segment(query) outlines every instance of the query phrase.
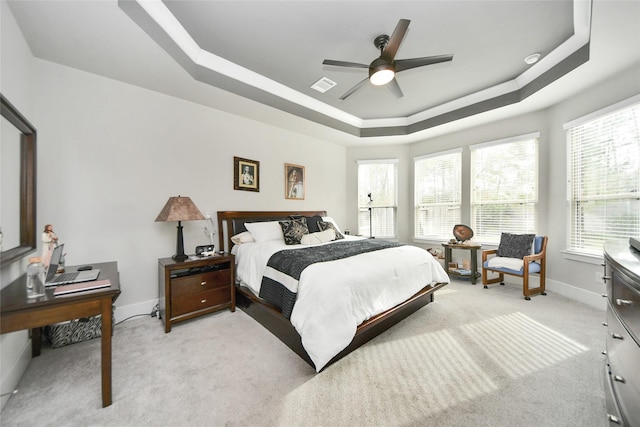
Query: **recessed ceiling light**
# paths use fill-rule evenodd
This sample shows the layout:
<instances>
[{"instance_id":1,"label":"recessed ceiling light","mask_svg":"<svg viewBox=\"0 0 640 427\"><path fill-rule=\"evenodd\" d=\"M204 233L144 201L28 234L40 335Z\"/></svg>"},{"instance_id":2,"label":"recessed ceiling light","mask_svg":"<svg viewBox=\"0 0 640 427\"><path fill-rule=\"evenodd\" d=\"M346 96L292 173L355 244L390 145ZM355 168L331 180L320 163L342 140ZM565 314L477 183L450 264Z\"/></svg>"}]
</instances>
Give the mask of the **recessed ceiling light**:
<instances>
[{"instance_id":1,"label":"recessed ceiling light","mask_svg":"<svg viewBox=\"0 0 640 427\"><path fill-rule=\"evenodd\" d=\"M536 53L535 53L528 56L524 59L525 63L529 65L535 64L540 59L541 55L542 54Z\"/></svg>"}]
</instances>

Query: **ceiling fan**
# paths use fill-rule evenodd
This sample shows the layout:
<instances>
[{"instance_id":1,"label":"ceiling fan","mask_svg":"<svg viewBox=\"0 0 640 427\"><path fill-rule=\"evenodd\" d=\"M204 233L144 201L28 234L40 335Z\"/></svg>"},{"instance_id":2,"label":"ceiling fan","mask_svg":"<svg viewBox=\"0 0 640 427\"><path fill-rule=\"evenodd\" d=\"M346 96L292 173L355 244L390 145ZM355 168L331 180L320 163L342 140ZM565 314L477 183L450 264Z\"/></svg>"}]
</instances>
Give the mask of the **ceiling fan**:
<instances>
[{"instance_id":1,"label":"ceiling fan","mask_svg":"<svg viewBox=\"0 0 640 427\"><path fill-rule=\"evenodd\" d=\"M441 55L417 58L395 60L395 56L409 26L410 20L400 19L390 38L388 35L380 35L374 39L374 44L381 52L380 56L372 61L369 65L365 64L343 61L325 59L322 64L327 65L354 68L369 68L369 76L358 83L341 96L340 99L344 100L363 86L368 80L374 85L380 86L388 84L391 91L398 98L403 97L402 91L395 77L396 73L410 69L452 60L454 55Z\"/></svg>"}]
</instances>

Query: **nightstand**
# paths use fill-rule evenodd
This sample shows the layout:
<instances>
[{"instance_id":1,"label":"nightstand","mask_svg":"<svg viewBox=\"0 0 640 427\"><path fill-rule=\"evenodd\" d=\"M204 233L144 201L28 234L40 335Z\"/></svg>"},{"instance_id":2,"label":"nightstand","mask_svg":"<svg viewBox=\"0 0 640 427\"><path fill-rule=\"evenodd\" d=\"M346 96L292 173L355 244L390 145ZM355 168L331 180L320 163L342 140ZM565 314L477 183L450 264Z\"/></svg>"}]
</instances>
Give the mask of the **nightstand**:
<instances>
[{"instance_id":1,"label":"nightstand","mask_svg":"<svg viewBox=\"0 0 640 427\"><path fill-rule=\"evenodd\" d=\"M170 258L162 258L158 260L159 294L159 315L164 322L166 334L171 331L172 324L227 308L235 312L235 256L230 254L225 254L178 262Z\"/></svg>"}]
</instances>

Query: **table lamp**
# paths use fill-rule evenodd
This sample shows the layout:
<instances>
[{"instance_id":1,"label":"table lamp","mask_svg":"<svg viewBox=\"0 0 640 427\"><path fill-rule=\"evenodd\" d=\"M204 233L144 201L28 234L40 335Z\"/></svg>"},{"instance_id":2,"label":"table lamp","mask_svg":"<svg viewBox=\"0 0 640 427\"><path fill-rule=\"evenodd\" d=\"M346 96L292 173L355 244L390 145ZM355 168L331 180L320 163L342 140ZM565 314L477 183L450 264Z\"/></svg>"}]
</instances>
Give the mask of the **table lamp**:
<instances>
[{"instance_id":1,"label":"table lamp","mask_svg":"<svg viewBox=\"0 0 640 427\"><path fill-rule=\"evenodd\" d=\"M169 198L162 210L155 220L157 222L178 221L177 230L176 254L172 258L176 261L181 262L189 258L184 251L183 233L182 228L181 221L200 220L206 219L189 197L184 197L178 196Z\"/></svg>"}]
</instances>

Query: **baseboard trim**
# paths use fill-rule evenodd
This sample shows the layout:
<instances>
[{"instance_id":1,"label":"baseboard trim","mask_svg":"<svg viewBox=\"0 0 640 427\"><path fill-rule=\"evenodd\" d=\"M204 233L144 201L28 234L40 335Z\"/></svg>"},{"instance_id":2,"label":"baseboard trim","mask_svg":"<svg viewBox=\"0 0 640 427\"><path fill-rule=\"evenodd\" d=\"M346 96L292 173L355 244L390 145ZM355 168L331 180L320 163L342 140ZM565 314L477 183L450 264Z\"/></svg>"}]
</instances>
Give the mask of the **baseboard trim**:
<instances>
[{"instance_id":1,"label":"baseboard trim","mask_svg":"<svg viewBox=\"0 0 640 427\"><path fill-rule=\"evenodd\" d=\"M116 309L114 314L114 318L116 323L120 322L133 316L142 315L150 315L153 309L158 302L157 298L138 303L129 305L121 306L116 305Z\"/></svg>"},{"instance_id":2,"label":"baseboard trim","mask_svg":"<svg viewBox=\"0 0 640 427\"><path fill-rule=\"evenodd\" d=\"M585 304L600 310L605 311L606 307L606 298L603 298L602 294L595 293L569 284L547 279L546 284L546 289L550 291Z\"/></svg>"},{"instance_id":3,"label":"baseboard trim","mask_svg":"<svg viewBox=\"0 0 640 427\"><path fill-rule=\"evenodd\" d=\"M7 395L0 397L0 412L11 396L11 392L17 388L19 383L31 360L31 353L32 351L31 340L27 337L23 344L21 349L14 353L16 355L10 368L3 366L2 373L2 381L0 385L0 392ZM3 345L10 345L9 340L14 341L15 342L13 337L5 337L10 339L5 340L3 335ZM27 330L14 333L19 335L28 334ZM20 336L16 336L16 341L21 341L25 339Z\"/></svg>"}]
</instances>

